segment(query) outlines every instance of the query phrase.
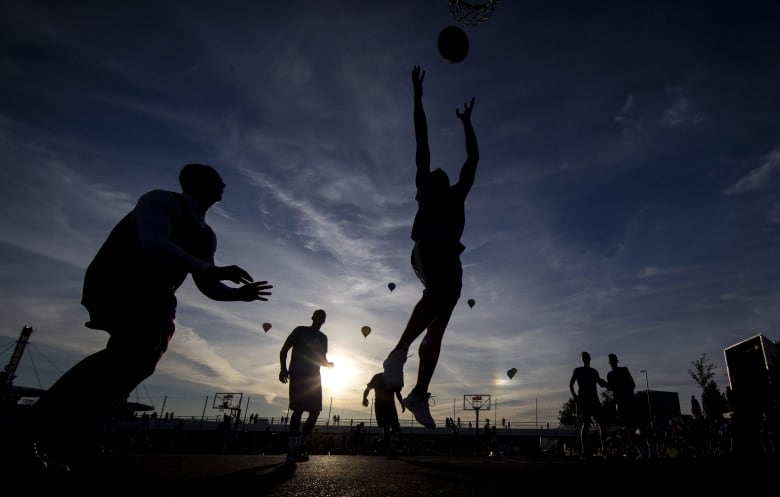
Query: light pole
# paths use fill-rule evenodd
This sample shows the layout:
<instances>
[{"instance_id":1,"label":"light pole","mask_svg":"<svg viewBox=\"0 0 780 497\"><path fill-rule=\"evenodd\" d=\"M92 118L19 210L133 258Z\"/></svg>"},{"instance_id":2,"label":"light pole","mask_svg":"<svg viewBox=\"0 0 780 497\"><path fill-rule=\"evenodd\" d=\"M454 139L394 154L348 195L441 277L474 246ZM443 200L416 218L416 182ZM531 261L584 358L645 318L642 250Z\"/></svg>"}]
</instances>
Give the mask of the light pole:
<instances>
[{"instance_id":1,"label":"light pole","mask_svg":"<svg viewBox=\"0 0 780 497\"><path fill-rule=\"evenodd\" d=\"M639 372L643 372L645 374L646 382L646 393L648 408L649 420L651 427L653 424L653 417L652 413L650 397L649 390L648 371L645 369L643 369Z\"/></svg>"}]
</instances>

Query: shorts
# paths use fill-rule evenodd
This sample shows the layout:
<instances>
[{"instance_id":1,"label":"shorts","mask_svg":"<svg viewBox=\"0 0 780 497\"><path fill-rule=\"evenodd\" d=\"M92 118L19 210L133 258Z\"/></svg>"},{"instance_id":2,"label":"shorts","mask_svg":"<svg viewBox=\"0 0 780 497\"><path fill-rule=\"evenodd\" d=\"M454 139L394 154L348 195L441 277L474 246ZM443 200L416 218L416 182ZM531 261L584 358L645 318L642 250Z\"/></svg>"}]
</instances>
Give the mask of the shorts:
<instances>
[{"instance_id":1,"label":"shorts","mask_svg":"<svg viewBox=\"0 0 780 497\"><path fill-rule=\"evenodd\" d=\"M135 349L156 350L161 356L166 350L175 330L175 300L173 305L160 305L156 303L150 303L136 302L130 309L126 306L117 306L110 309L102 308L98 310L92 308L88 308L90 320L86 322L85 326L91 329L107 331L114 342L133 344Z\"/></svg>"},{"instance_id":2,"label":"shorts","mask_svg":"<svg viewBox=\"0 0 780 497\"><path fill-rule=\"evenodd\" d=\"M590 422L591 417L598 422L602 422L602 407L598 399L579 399L578 403L579 413L583 422Z\"/></svg>"},{"instance_id":3,"label":"shorts","mask_svg":"<svg viewBox=\"0 0 780 497\"><path fill-rule=\"evenodd\" d=\"M399 418L397 411L394 407L389 407L385 408L377 406L375 410L376 412L376 417L377 425L380 427L396 428L400 426Z\"/></svg>"},{"instance_id":4,"label":"shorts","mask_svg":"<svg viewBox=\"0 0 780 497\"><path fill-rule=\"evenodd\" d=\"M316 375L308 376L297 376L291 375L289 382L289 409L296 411L319 412L322 410L322 389L319 371Z\"/></svg>"},{"instance_id":5,"label":"shorts","mask_svg":"<svg viewBox=\"0 0 780 497\"><path fill-rule=\"evenodd\" d=\"M461 294L463 272L460 257L463 248L461 244L454 245L450 242L445 243L433 240L421 240L415 242L411 255L411 264L417 276L424 285L423 294L440 301L454 306Z\"/></svg>"}]
</instances>

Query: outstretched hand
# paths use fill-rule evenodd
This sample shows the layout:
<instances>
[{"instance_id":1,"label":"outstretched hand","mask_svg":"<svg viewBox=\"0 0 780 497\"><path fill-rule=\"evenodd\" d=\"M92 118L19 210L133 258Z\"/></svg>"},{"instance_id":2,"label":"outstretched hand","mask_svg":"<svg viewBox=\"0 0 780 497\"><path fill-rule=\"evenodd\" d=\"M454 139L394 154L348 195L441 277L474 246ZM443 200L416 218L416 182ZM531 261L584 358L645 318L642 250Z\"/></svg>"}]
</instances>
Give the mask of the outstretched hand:
<instances>
[{"instance_id":1,"label":"outstretched hand","mask_svg":"<svg viewBox=\"0 0 780 497\"><path fill-rule=\"evenodd\" d=\"M421 97L423 94L423 88L422 86L425 75L425 71L421 70L420 66L414 65L412 72L412 78L414 93L415 97Z\"/></svg>"},{"instance_id":2,"label":"outstretched hand","mask_svg":"<svg viewBox=\"0 0 780 497\"><path fill-rule=\"evenodd\" d=\"M456 111L456 116L463 121L466 120L470 120L471 115L474 105L475 101L475 97L472 97L470 103L464 103L464 109L462 113L457 107Z\"/></svg>"},{"instance_id":3,"label":"outstretched hand","mask_svg":"<svg viewBox=\"0 0 780 497\"><path fill-rule=\"evenodd\" d=\"M253 279L249 273L240 267L235 265L229 266L211 266L206 271L206 275L211 278L215 279L219 281L224 281L228 280L237 284L253 282Z\"/></svg>"},{"instance_id":4,"label":"outstretched hand","mask_svg":"<svg viewBox=\"0 0 780 497\"><path fill-rule=\"evenodd\" d=\"M238 301L250 302L255 300L266 301L269 299L265 297L271 295L271 292L266 291L274 287L266 281L257 281L248 283L239 288L236 289Z\"/></svg>"}]
</instances>

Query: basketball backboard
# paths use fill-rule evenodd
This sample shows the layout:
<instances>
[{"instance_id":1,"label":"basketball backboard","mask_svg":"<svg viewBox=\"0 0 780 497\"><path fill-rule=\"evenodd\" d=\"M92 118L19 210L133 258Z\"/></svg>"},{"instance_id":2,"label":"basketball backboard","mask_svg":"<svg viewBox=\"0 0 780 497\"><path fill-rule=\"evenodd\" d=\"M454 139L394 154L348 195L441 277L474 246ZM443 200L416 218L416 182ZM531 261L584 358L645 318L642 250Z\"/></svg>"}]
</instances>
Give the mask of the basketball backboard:
<instances>
[{"instance_id":1,"label":"basketball backboard","mask_svg":"<svg viewBox=\"0 0 780 497\"><path fill-rule=\"evenodd\" d=\"M236 410L240 409L243 393L215 393L213 404L213 408L222 410L226 409L231 410Z\"/></svg>"},{"instance_id":2,"label":"basketball backboard","mask_svg":"<svg viewBox=\"0 0 780 497\"><path fill-rule=\"evenodd\" d=\"M491 411L491 395L487 394L464 394L463 401L463 410L473 410L477 411L484 410Z\"/></svg>"}]
</instances>

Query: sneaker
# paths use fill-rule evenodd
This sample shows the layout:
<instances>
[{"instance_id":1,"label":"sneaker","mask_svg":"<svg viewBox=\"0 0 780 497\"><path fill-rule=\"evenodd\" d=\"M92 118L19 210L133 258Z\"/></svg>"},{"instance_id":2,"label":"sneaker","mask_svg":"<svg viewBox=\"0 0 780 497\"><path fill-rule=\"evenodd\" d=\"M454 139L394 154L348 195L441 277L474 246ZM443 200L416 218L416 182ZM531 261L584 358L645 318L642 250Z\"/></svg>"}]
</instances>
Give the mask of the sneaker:
<instances>
[{"instance_id":1,"label":"sneaker","mask_svg":"<svg viewBox=\"0 0 780 497\"><path fill-rule=\"evenodd\" d=\"M404 386L403 375L403 367L407 358L405 350L398 348L390 352L383 364L385 381L392 390L399 390Z\"/></svg>"},{"instance_id":2,"label":"sneaker","mask_svg":"<svg viewBox=\"0 0 780 497\"><path fill-rule=\"evenodd\" d=\"M425 395L417 395L410 393L404 400L404 406L413 413L414 417L419 423L428 428L435 428L436 426L435 422L430 413L428 401L430 397L430 393L426 393Z\"/></svg>"}]
</instances>

